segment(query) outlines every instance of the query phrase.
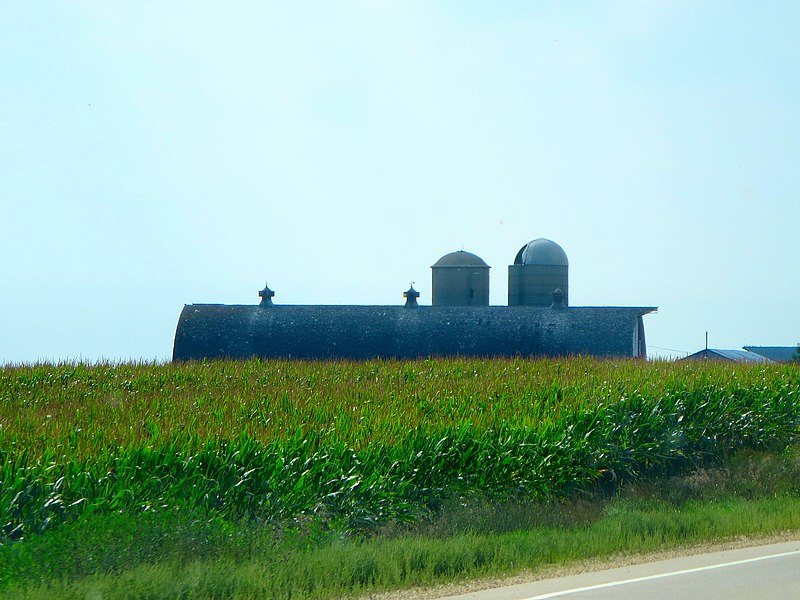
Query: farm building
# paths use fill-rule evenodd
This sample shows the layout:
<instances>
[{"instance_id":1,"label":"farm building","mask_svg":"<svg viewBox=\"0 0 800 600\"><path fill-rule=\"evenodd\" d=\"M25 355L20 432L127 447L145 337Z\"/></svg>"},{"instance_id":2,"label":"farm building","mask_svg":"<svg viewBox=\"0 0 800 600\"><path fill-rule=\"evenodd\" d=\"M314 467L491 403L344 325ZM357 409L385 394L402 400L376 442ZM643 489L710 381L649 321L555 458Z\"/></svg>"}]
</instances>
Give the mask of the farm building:
<instances>
[{"instance_id":1,"label":"farm building","mask_svg":"<svg viewBox=\"0 0 800 600\"><path fill-rule=\"evenodd\" d=\"M760 355L770 360L771 361L780 363L792 361L798 351L798 346L778 347L780 346L743 346L746 351Z\"/></svg>"},{"instance_id":2,"label":"farm building","mask_svg":"<svg viewBox=\"0 0 800 600\"><path fill-rule=\"evenodd\" d=\"M419 294L413 287L404 292L405 304L396 306L280 305L273 302L274 292L266 287L258 293L262 299L259 305L192 304L184 306L176 330L173 353L173 361L209 358L248 358L254 356L270 358L324 359L417 358L432 356L548 356L587 355L605 357L646 357L643 315L656 311L655 307L568 307L568 260L562 248L550 240L538 239L523 246L509 269L509 306L489 306L489 266L477 255L463 251L447 254L432 265L432 306L420 306L417 301Z\"/></svg>"},{"instance_id":3,"label":"farm building","mask_svg":"<svg viewBox=\"0 0 800 600\"><path fill-rule=\"evenodd\" d=\"M773 361L761 355L745 350L704 348L703 350L696 352L681 359L682 360L701 360L745 363L771 363Z\"/></svg>"}]
</instances>

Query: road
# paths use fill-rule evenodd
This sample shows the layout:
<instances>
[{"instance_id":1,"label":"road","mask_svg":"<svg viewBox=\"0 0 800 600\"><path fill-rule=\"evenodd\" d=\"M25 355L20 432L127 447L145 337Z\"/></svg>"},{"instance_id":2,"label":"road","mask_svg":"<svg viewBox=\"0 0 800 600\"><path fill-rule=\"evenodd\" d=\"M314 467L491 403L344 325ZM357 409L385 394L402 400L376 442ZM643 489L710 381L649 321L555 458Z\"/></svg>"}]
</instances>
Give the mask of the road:
<instances>
[{"instance_id":1,"label":"road","mask_svg":"<svg viewBox=\"0 0 800 600\"><path fill-rule=\"evenodd\" d=\"M448 597L440 600L642 600L793 600L800 600L800 541L717 552L625 567Z\"/></svg>"}]
</instances>

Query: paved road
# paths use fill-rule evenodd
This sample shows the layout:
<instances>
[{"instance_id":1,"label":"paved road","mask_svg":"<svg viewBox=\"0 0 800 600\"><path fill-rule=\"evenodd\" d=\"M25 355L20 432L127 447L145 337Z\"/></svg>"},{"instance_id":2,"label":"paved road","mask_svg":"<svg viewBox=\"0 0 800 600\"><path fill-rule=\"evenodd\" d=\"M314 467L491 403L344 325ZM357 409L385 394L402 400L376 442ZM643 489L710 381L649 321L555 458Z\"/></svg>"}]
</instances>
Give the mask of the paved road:
<instances>
[{"instance_id":1,"label":"paved road","mask_svg":"<svg viewBox=\"0 0 800 600\"><path fill-rule=\"evenodd\" d=\"M790 542L686 557L549 580L450 597L441 600L606 600L800 600L800 541Z\"/></svg>"}]
</instances>

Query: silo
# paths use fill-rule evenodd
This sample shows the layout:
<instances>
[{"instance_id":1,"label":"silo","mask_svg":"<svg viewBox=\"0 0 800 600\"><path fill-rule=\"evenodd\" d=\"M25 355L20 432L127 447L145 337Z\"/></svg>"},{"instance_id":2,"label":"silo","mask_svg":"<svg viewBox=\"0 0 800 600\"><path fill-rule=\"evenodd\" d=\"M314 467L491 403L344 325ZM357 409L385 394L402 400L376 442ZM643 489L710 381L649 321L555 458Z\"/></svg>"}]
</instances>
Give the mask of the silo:
<instances>
[{"instance_id":1,"label":"silo","mask_svg":"<svg viewBox=\"0 0 800 600\"><path fill-rule=\"evenodd\" d=\"M462 250L448 254L439 259L432 267L432 306L489 306L489 267L479 256Z\"/></svg>"},{"instance_id":2,"label":"silo","mask_svg":"<svg viewBox=\"0 0 800 600\"><path fill-rule=\"evenodd\" d=\"M556 243L543 237L530 242L521 248L516 257L513 265L509 265L509 279L508 300L509 306L550 306L553 302L553 292L559 288L563 293L564 305L568 306L568 261L565 251Z\"/></svg>"}]
</instances>

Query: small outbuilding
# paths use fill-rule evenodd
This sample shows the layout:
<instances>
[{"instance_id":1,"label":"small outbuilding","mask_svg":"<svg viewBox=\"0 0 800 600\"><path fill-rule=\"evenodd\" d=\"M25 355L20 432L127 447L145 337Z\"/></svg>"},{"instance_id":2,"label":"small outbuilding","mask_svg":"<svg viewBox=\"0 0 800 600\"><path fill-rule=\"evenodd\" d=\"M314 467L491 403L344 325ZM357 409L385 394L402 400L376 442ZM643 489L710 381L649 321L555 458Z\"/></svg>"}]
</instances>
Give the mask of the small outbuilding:
<instances>
[{"instance_id":1,"label":"small outbuilding","mask_svg":"<svg viewBox=\"0 0 800 600\"><path fill-rule=\"evenodd\" d=\"M744 349L749 352L757 354L777 363L783 363L793 361L800 351L798 346L779 347L773 346L744 346Z\"/></svg>"},{"instance_id":2,"label":"small outbuilding","mask_svg":"<svg viewBox=\"0 0 800 600\"><path fill-rule=\"evenodd\" d=\"M744 363L771 363L772 361L758 354L745 350L705 348L707 349L696 352L681 359L682 360L699 360Z\"/></svg>"}]
</instances>

